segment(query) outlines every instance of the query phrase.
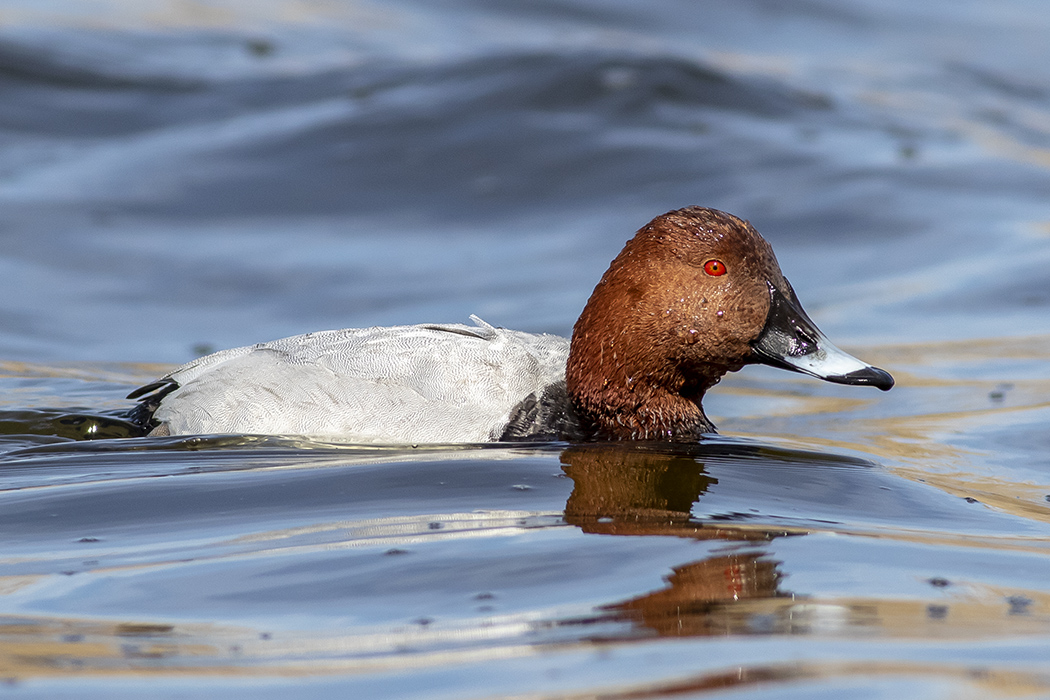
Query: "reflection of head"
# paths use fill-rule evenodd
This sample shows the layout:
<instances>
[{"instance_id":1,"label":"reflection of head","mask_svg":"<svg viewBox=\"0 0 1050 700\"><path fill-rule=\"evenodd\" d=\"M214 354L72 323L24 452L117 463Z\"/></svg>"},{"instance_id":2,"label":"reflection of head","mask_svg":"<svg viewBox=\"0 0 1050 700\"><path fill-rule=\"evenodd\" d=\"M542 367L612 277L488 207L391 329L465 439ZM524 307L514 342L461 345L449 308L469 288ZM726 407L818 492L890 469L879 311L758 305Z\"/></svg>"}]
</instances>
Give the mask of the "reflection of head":
<instances>
[{"instance_id":1,"label":"reflection of head","mask_svg":"<svg viewBox=\"0 0 1050 700\"><path fill-rule=\"evenodd\" d=\"M858 478L876 466L869 461L829 452L809 452L731 438L710 438L691 445L631 442L575 444L561 452L562 469L575 483L565 507L565 521L588 533L621 536L656 536L721 541L686 551L687 562L674 565L672 572L662 571L666 586L603 605L597 622L630 623L638 634L668 636L770 633L790 633L799 629L800 611L780 588L785 566L773 556L769 542L791 533L769 528L779 521L760 516L769 495L789 486L811 501L834 503L836 508L871 508L884 492L858 489ZM756 514L718 511L727 500L739 508L753 494ZM882 507L902 507L899 497L894 497ZM715 498L721 489L728 492L729 499Z\"/></svg>"},{"instance_id":2,"label":"reflection of head","mask_svg":"<svg viewBox=\"0 0 1050 700\"><path fill-rule=\"evenodd\" d=\"M741 610L738 621L732 622L734 606L744 600L780 598L778 565L759 544L783 534L730 526L725 522L704 522L691 518L693 504L718 482L704 471L704 454L720 458L754 456L755 446L695 445L687 449L649 444L610 443L575 445L561 452L563 471L574 480L574 488L565 506L565 520L588 533L627 536L655 535L733 541L751 544L739 551L706 558L676 567L666 579L669 586L625 601L603 606L608 613L663 636L719 635L745 624L748 612Z\"/></svg>"},{"instance_id":3,"label":"reflection of head","mask_svg":"<svg viewBox=\"0 0 1050 700\"><path fill-rule=\"evenodd\" d=\"M575 485L566 505L565 514L567 521L591 531L585 524L595 524L598 519L624 524L647 522L684 522L689 519L692 505L715 481L705 473L703 464L690 455L646 449L640 446L628 448L615 444L609 445L595 444L570 447L561 454L564 472L573 479Z\"/></svg>"},{"instance_id":4,"label":"reflection of head","mask_svg":"<svg viewBox=\"0 0 1050 700\"><path fill-rule=\"evenodd\" d=\"M750 600L770 599L785 596L778 588L781 576L778 570L779 562L765 556L765 551L751 551L713 557L677 567L667 579L668 587L628 600L607 606L607 610L613 611L663 636L695 636L747 631L749 616L758 611L737 604Z\"/></svg>"}]
</instances>

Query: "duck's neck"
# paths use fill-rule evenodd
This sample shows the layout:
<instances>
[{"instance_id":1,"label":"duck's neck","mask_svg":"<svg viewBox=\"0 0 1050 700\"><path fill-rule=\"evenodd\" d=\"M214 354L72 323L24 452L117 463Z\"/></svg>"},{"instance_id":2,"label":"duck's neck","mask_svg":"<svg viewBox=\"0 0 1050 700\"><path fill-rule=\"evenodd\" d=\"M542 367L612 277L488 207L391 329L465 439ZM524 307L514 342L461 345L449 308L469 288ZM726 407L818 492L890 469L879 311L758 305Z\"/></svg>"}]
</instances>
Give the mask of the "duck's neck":
<instances>
[{"instance_id":1,"label":"duck's neck","mask_svg":"<svg viewBox=\"0 0 1050 700\"><path fill-rule=\"evenodd\" d=\"M683 366L664 353L661 346L670 340L652 338L642 328L614 328L615 314L607 313L592 299L574 328L566 374L566 386L574 408L585 432L595 439L621 440L696 441L701 434L716 432L703 411L701 402L706 390L713 386L730 367L702 366Z\"/></svg>"}]
</instances>

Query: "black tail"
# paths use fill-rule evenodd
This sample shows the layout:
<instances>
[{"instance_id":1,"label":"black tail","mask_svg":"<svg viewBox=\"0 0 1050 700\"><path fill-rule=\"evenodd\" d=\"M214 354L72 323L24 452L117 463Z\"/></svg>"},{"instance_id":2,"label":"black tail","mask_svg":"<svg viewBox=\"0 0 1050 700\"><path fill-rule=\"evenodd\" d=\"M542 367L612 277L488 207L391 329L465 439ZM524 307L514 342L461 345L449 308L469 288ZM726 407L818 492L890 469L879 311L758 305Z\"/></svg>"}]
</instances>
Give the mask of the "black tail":
<instances>
[{"instance_id":1,"label":"black tail","mask_svg":"<svg viewBox=\"0 0 1050 700\"><path fill-rule=\"evenodd\" d=\"M126 398L131 399L139 399L138 404L126 413L126 420L140 427L144 436L159 424L152 417L162 401L166 396L180 386L174 379L165 378L139 388L130 393Z\"/></svg>"}]
</instances>

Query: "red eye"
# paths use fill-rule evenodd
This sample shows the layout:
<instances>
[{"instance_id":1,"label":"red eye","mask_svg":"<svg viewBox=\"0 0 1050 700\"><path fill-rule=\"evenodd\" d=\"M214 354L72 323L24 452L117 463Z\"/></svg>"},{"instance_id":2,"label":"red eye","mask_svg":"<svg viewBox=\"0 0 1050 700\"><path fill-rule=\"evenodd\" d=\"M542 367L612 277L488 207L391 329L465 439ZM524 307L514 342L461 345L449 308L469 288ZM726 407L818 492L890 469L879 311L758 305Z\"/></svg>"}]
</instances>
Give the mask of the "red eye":
<instances>
[{"instance_id":1,"label":"red eye","mask_svg":"<svg viewBox=\"0 0 1050 700\"><path fill-rule=\"evenodd\" d=\"M703 267L706 274L713 276L719 276L724 275L727 271L727 269L723 262L719 260L708 260Z\"/></svg>"}]
</instances>

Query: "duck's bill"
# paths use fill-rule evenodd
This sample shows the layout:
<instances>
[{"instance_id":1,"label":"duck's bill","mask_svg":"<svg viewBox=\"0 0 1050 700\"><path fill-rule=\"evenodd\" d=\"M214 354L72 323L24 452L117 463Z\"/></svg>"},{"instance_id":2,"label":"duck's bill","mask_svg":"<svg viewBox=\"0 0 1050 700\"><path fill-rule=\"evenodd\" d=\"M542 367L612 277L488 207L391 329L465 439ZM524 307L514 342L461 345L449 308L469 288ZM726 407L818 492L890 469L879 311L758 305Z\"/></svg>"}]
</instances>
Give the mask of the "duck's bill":
<instances>
[{"instance_id":1,"label":"duck's bill","mask_svg":"<svg viewBox=\"0 0 1050 700\"><path fill-rule=\"evenodd\" d=\"M792 292L790 297L770 285L771 306L764 330L752 345L759 362L789 370L804 373L830 382L852 385L871 385L885 391L895 385L892 376L884 370L871 366L835 347L819 330L806 314Z\"/></svg>"}]
</instances>

